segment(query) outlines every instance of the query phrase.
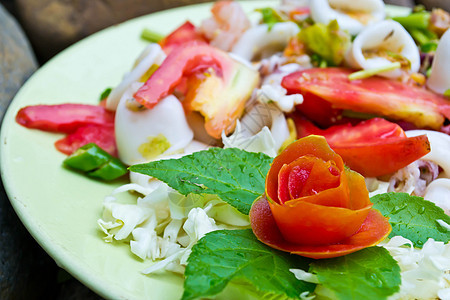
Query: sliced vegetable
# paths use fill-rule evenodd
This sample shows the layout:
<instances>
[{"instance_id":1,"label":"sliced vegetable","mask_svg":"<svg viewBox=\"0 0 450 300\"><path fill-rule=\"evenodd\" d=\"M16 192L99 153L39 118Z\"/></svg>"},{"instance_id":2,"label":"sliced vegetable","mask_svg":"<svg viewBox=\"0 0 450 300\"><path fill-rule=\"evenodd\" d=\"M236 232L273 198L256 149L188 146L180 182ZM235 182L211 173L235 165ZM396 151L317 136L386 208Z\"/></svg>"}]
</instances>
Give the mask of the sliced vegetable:
<instances>
[{"instance_id":1,"label":"sliced vegetable","mask_svg":"<svg viewBox=\"0 0 450 300\"><path fill-rule=\"evenodd\" d=\"M119 161L118 159L113 157L94 143L90 143L77 149L74 153L64 160L64 165L76 170L84 172L88 176L104 180L112 180L124 175L128 172L126 166Z\"/></svg>"},{"instance_id":2,"label":"sliced vegetable","mask_svg":"<svg viewBox=\"0 0 450 300\"><path fill-rule=\"evenodd\" d=\"M329 66L338 66L343 60L346 52L350 45L351 37L347 32L340 30L337 21L333 20L328 25L317 23L301 30L298 36L299 40L304 43L309 51L317 54L326 61Z\"/></svg>"},{"instance_id":3,"label":"sliced vegetable","mask_svg":"<svg viewBox=\"0 0 450 300\"><path fill-rule=\"evenodd\" d=\"M88 176L108 181L116 179L128 173L126 166L117 158L112 158L112 159L97 169L87 173Z\"/></svg>"},{"instance_id":4,"label":"sliced vegetable","mask_svg":"<svg viewBox=\"0 0 450 300\"><path fill-rule=\"evenodd\" d=\"M176 29L170 34L158 42L163 49L168 55L173 49L182 44L195 41L201 43L207 43L206 39L196 28L191 22L187 21Z\"/></svg>"},{"instance_id":5,"label":"sliced vegetable","mask_svg":"<svg viewBox=\"0 0 450 300\"><path fill-rule=\"evenodd\" d=\"M158 43L159 42L164 39L164 37L163 35L159 33L148 29L144 29L141 34L141 38L150 42Z\"/></svg>"},{"instance_id":6,"label":"sliced vegetable","mask_svg":"<svg viewBox=\"0 0 450 300\"><path fill-rule=\"evenodd\" d=\"M398 22L403 26L408 29L412 28L421 29L427 29L429 25L430 17L430 12L422 11L423 12L418 12L410 14L411 15L394 17L392 19Z\"/></svg>"},{"instance_id":7,"label":"sliced vegetable","mask_svg":"<svg viewBox=\"0 0 450 300\"><path fill-rule=\"evenodd\" d=\"M444 97L417 86L375 76L365 79L349 81L348 77L353 71L341 68L314 68L290 74L283 78L282 85L290 94L301 93L304 97L304 101L308 102L308 95L313 95L329 103L331 109L346 109L364 113L371 113L387 117L391 119L408 121L420 128L427 127L438 130L443 124L445 119L450 117L450 102ZM309 117L314 120L312 113Z\"/></svg>"},{"instance_id":8,"label":"sliced vegetable","mask_svg":"<svg viewBox=\"0 0 450 300\"><path fill-rule=\"evenodd\" d=\"M116 157L118 156L117 150L114 131L114 127L109 126L93 125L88 125L79 128L74 132L59 140L55 142L55 146L59 151L68 155L72 154L76 150L80 147L85 145L89 143L96 143L100 147L110 154Z\"/></svg>"},{"instance_id":9,"label":"sliced vegetable","mask_svg":"<svg viewBox=\"0 0 450 300\"><path fill-rule=\"evenodd\" d=\"M377 75L378 74L383 72L390 71L401 68L401 63L399 62L395 62L378 68L368 69L363 70L352 73L348 76L349 80L355 80L362 79Z\"/></svg>"},{"instance_id":10,"label":"sliced vegetable","mask_svg":"<svg viewBox=\"0 0 450 300\"><path fill-rule=\"evenodd\" d=\"M236 119L240 117L244 110L245 103L260 80L258 72L247 67L229 57L227 53L206 44L199 44L195 42L176 47L145 84L134 95L136 100L148 108L152 108L165 96L173 92L176 86L182 81L183 77L190 76L190 82L184 104L188 111L199 111L205 118L205 128L209 135L219 139L223 130L227 135L234 129Z\"/></svg>"},{"instance_id":11,"label":"sliced vegetable","mask_svg":"<svg viewBox=\"0 0 450 300\"><path fill-rule=\"evenodd\" d=\"M339 125L333 126L325 130L319 129L310 122L300 117L294 117L297 128L298 139L312 134L324 136L332 149L338 153L349 167L365 176L374 177L390 174L406 166L430 152L430 143L425 135L408 138L400 126L396 124L380 118L376 118L362 122L354 126L350 124Z\"/></svg>"},{"instance_id":12,"label":"sliced vegetable","mask_svg":"<svg viewBox=\"0 0 450 300\"><path fill-rule=\"evenodd\" d=\"M113 127L114 123L114 113L106 110L104 107L95 105L79 104L72 104L49 105L42 105L28 106L20 109L16 116L16 121L20 124L28 128L38 129L52 132L71 133L81 127L88 125L96 125L109 126Z\"/></svg>"},{"instance_id":13,"label":"sliced vegetable","mask_svg":"<svg viewBox=\"0 0 450 300\"><path fill-rule=\"evenodd\" d=\"M90 143L79 148L71 155L64 160L64 164L69 167L80 170L85 172L94 170L98 168L107 163L111 159L111 155L110 155L95 144L94 143Z\"/></svg>"}]
</instances>

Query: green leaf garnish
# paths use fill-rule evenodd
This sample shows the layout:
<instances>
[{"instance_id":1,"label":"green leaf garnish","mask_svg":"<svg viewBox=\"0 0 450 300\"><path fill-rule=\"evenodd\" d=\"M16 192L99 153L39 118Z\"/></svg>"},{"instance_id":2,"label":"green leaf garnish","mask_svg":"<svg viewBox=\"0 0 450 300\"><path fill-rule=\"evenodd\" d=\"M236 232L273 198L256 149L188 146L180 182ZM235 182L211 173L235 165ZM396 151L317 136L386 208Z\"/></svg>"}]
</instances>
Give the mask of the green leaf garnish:
<instances>
[{"instance_id":1,"label":"green leaf garnish","mask_svg":"<svg viewBox=\"0 0 450 300\"><path fill-rule=\"evenodd\" d=\"M163 35L159 33L148 29L144 29L141 34L141 38L150 42L152 42L156 43L160 41L164 38L164 35Z\"/></svg>"},{"instance_id":2,"label":"green leaf garnish","mask_svg":"<svg viewBox=\"0 0 450 300\"><path fill-rule=\"evenodd\" d=\"M252 285L258 293L267 294L280 297L299 298L301 293L307 291L311 293L316 285L297 280L289 268L298 268L305 269L310 260L299 256L294 256L271 248L259 242L250 229L245 230L227 230L215 231L207 234L192 248L192 252L189 257L185 273L184 292L182 298L184 300L202 298L215 295L222 291L230 281L243 281Z\"/></svg>"},{"instance_id":3,"label":"green leaf garnish","mask_svg":"<svg viewBox=\"0 0 450 300\"><path fill-rule=\"evenodd\" d=\"M317 23L301 30L298 36L300 41L304 43L309 51L315 53L325 60L331 66L338 66L343 61L346 51L350 45L351 37L347 32L340 30L337 21L333 20L327 25L321 23Z\"/></svg>"},{"instance_id":4,"label":"green leaf garnish","mask_svg":"<svg viewBox=\"0 0 450 300\"><path fill-rule=\"evenodd\" d=\"M286 21L275 9L268 7L264 8L258 9L255 10L259 12L262 14L262 21L263 23L268 25L269 32L271 30L273 26L277 23Z\"/></svg>"},{"instance_id":5,"label":"green leaf garnish","mask_svg":"<svg viewBox=\"0 0 450 300\"><path fill-rule=\"evenodd\" d=\"M109 87L105 89L101 94L99 98L100 102L101 101L107 98L110 94L112 90L112 89L113 88Z\"/></svg>"},{"instance_id":6,"label":"green leaf garnish","mask_svg":"<svg viewBox=\"0 0 450 300\"><path fill-rule=\"evenodd\" d=\"M194 153L179 159L162 160L131 166L129 169L134 172L140 173L154 177L166 183L171 187L185 196L191 193L198 194L212 194L216 195L237 209L242 213L248 215L253 201L265 192L265 178L273 159L262 153L255 153L233 148L226 149L218 148L211 148L211 149Z\"/></svg>"},{"instance_id":7,"label":"green leaf garnish","mask_svg":"<svg viewBox=\"0 0 450 300\"><path fill-rule=\"evenodd\" d=\"M319 283L332 292L337 299L385 299L389 296L399 291L401 280L400 269L397 263L385 248L379 247L370 247L348 255L331 259L317 260L311 263L310 272L316 273Z\"/></svg>"},{"instance_id":8,"label":"green leaf garnish","mask_svg":"<svg viewBox=\"0 0 450 300\"><path fill-rule=\"evenodd\" d=\"M433 203L422 198L404 193L391 193L383 194L377 195L371 198L372 203L374 203L374 208L378 209L383 215L389 217L389 221L392 226L392 231L389 237L400 235L408 239L413 243L415 247L421 248L429 238L446 243L450 241L450 232L436 221L441 220L450 225L450 216L446 215L442 209Z\"/></svg>"}]
</instances>

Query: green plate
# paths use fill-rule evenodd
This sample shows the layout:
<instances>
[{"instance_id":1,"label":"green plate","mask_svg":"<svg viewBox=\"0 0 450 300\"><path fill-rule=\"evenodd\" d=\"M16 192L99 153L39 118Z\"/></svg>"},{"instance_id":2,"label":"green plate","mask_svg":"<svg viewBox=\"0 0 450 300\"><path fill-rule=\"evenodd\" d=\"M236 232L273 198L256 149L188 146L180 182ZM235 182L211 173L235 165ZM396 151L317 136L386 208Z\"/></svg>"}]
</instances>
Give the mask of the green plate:
<instances>
[{"instance_id":1,"label":"green plate","mask_svg":"<svg viewBox=\"0 0 450 300\"><path fill-rule=\"evenodd\" d=\"M123 182L108 184L91 180L65 169L60 165L66 156L57 151L52 144L63 135L27 129L15 123L15 116L20 108L29 105L66 103L70 102L96 104L100 93L107 87L115 86L132 66L134 61L147 44L139 38L142 29L147 28L166 34L180 25L187 19L197 24L210 15L208 3L169 10L138 18L104 30L81 41L62 52L37 71L21 89L9 107L2 126L0 151L1 173L5 188L12 204L20 219L32 235L57 264L104 298L123 299L179 299L183 291L183 277L168 272L149 276L140 273L153 262L140 260L130 252L129 245L117 242L110 244L103 241L103 234L97 225L97 220L102 216L102 199ZM278 1L248 1L242 3L245 10L250 12L255 8L277 3ZM238 290L230 286L218 298L225 299L243 299Z\"/></svg>"}]
</instances>

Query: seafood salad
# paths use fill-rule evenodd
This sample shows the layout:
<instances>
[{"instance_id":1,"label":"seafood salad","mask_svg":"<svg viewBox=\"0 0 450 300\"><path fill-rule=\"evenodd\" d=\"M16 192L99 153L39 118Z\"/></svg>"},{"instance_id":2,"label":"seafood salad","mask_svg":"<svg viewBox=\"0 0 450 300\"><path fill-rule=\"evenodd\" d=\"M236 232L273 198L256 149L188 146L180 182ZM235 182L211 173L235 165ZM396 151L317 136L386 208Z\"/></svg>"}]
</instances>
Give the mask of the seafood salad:
<instances>
[{"instance_id":1,"label":"seafood salad","mask_svg":"<svg viewBox=\"0 0 450 300\"><path fill-rule=\"evenodd\" d=\"M69 155L63 164L97 180L113 180L127 175L130 182L117 188L105 197L98 225L107 243L127 243L132 254L142 260L142 273L151 276L170 271L185 276L183 299L212 297L239 278L248 283L242 292L253 291L257 297L356 299L362 295L376 299L446 299L450 298L450 128L450 14L438 8L430 12L418 7L401 15L390 15L382 0L347 1L325 0L283 0L277 5L246 13L239 2L219 1L211 5L211 16L204 20L185 20L166 37L147 29L142 36L150 40L122 81L102 94L100 105L65 104L26 106L17 113L16 121L23 126L68 134L55 143L58 150ZM277 267L258 262L258 255L267 255ZM333 271L345 276L340 285L333 283ZM121 193L133 194L134 203L121 201ZM350 287L357 285L360 295Z\"/></svg>"}]
</instances>

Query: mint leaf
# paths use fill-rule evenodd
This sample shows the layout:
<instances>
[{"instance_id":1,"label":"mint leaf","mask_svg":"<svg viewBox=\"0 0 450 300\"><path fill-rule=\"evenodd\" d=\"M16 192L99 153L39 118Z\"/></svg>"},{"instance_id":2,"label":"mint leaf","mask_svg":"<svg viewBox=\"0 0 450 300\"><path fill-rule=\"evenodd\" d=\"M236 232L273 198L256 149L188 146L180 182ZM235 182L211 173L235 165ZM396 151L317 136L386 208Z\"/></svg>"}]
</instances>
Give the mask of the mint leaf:
<instances>
[{"instance_id":1,"label":"mint leaf","mask_svg":"<svg viewBox=\"0 0 450 300\"><path fill-rule=\"evenodd\" d=\"M268 30L270 31L276 23L287 21L288 20L284 20L282 16L274 9L269 7L258 9L256 11L260 12L262 15L262 23L269 25L268 26Z\"/></svg>"},{"instance_id":2,"label":"mint leaf","mask_svg":"<svg viewBox=\"0 0 450 300\"><path fill-rule=\"evenodd\" d=\"M374 208L378 209L383 215L390 218L389 221L392 227L392 231L389 237L400 235L412 241L415 246L421 248L429 238L446 243L450 241L450 232L439 224L436 220L442 220L450 225L450 216L446 215L442 209L433 203L422 198L404 193L392 193L376 195L370 199L374 204Z\"/></svg>"},{"instance_id":3,"label":"mint leaf","mask_svg":"<svg viewBox=\"0 0 450 300\"><path fill-rule=\"evenodd\" d=\"M166 183L171 187L185 196L191 193L198 194L213 194L218 196L244 214L248 215L253 201L265 192L265 178L273 159L262 153L254 153L234 148L223 149L221 148L211 148L211 149L194 153L179 159L161 160L132 166L128 169L132 171L152 176Z\"/></svg>"},{"instance_id":4,"label":"mint leaf","mask_svg":"<svg viewBox=\"0 0 450 300\"><path fill-rule=\"evenodd\" d=\"M112 88L109 87L105 89L101 94L99 98L100 102L101 101L105 99L109 96L112 91Z\"/></svg>"},{"instance_id":5,"label":"mint leaf","mask_svg":"<svg viewBox=\"0 0 450 300\"><path fill-rule=\"evenodd\" d=\"M385 299L389 296L399 291L401 280L400 269L397 263L385 248L379 247L371 247L348 255L331 259L317 260L311 263L310 272L317 274L320 284L332 291L337 299Z\"/></svg>"},{"instance_id":6,"label":"mint leaf","mask_svg":"<svg viewBox=\"0 0 450 300\"><path fill-rule=\"evenodd\" d=\"M312 292L316 285L297 280L289 268L298 268L305 269L310 260L273 249L259 242L250 229L245 230L224 230L211 232L207 234L192 248L192 252L189 257L185 273L183 300L202 298L215 295L222 291L230 281L243 281L252 285L258 293L280 297L299 298L301 293L307 291Z\"/></svg>"}]
</instances>

